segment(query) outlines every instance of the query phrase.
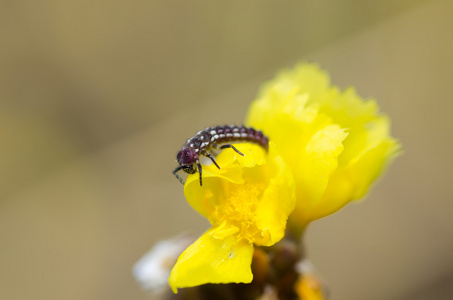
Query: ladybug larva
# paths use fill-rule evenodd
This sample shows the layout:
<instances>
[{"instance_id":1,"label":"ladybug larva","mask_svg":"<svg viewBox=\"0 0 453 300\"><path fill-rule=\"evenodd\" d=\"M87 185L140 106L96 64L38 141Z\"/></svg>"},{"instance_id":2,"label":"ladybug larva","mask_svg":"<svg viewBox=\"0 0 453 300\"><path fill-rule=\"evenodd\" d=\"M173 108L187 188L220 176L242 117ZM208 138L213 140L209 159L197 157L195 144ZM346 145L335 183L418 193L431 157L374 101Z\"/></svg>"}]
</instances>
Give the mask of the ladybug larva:
<instances>
[{"instance_id":1,"label":"ladybug larva","mask_svg":"<svg viewBox=\"0 0 453 300\"><path fill-rule=\"evenodd\" d=\"M227 142L251 142L259 145L268 151L269 143L269 139L260 131L250 127L231 125L221 126L209 127L199 132L187 141L183 147L178 153L176 157L179 166L174 169L173 173L183 185L184 183L182 178L176 174L180 169L189 174L195 174L198 169L199 174L200 186L202 186L202 167L200 161L200 156L204 156L209 158L213 162L216 167L220 169L220 167L215 160L214 156L209 151L212 149L220 150L228 148L232 149L242 156L245 156L232 145ZM217 144L225 144L220 146Z\"/></svg>"}]
</instances>

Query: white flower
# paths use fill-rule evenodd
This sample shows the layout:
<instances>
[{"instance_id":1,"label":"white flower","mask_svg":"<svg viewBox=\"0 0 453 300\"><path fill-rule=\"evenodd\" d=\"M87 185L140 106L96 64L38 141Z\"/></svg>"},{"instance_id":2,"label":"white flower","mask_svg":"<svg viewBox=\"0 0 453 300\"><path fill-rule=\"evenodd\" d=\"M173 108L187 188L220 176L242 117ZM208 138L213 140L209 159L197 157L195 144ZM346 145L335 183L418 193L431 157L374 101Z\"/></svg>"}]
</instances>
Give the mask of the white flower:
<instances>
[{"instance_id":1,"label":"white flower","mask_svg":"<svg viewBox=\"0 0 453 300\"><path fill-rule=\"evenodd\" d=\"M168 287L168 279L171 270L180 255L194 240L194 238L188 235L184 235L159 242L136 263L133 268L133 275L141 287L152 292L157 293L161 292Z\"/></svg>"}]
</instances>

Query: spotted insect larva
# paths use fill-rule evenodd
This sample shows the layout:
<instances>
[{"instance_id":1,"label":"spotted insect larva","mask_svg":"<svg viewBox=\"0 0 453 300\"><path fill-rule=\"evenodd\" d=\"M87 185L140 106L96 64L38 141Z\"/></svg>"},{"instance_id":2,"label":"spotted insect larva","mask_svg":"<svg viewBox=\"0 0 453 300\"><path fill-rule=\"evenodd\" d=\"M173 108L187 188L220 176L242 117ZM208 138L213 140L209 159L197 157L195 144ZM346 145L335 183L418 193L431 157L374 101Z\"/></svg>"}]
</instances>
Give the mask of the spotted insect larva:
<instances>
[{"instance_id":1,"label":"spotted insect larva","mask_svg":"<svg viewBox=\"0 0 453 300\"><path fill-rule=\"evenodd\" d=\"M231 148L239 154L245 156L232 145L228 144L220 146L217 145L229 142L240 142L242 141L256 143L268 151L269 143L269 139L260 131L250 127L232 125L228 126L221 126L209 127L201 131L200 131L186 142L181 151L179 151L176 158L179 166L173 170L173 173L183 185L184 183L182 178L176 174L180 169L189 174L195 174L198 168L200 184L202 187L202 167L200 161L200 156L206 156L213 162L216 167L220 169L220 167L215 160L213 155L208 151L212 149L221 150L227 148Z\"/></svg>"}]
</instances>

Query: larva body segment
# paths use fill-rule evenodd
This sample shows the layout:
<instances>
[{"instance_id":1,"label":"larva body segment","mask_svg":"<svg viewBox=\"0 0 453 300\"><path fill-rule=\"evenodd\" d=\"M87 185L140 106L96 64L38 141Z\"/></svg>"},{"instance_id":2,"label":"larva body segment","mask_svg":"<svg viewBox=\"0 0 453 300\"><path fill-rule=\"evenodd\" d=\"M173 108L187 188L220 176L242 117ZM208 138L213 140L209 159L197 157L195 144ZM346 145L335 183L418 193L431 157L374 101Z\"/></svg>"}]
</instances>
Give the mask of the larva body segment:
<instances>
[{"instance_id":1,"label":"larva body segment","mask_svg":"<svg viewBox=\"0 0 453 300\"><path fill-rule=\"evenodd\" d=\"M173 170L173 174L184 184L184 180L175 173L182 169L185 173L192 174L196 173L198 166L198 171L200 175L200 187L202 184L202 168L199 159L201 155L205 156L211 159L214 164L220 169L212 154L208 152L212 149L220 149L231 148L242 156L244 155L228 142L234 143L242 141L256 143L268 151L269 143L268 138L260 131L250 127L231 125L221 126L209 127L201 131L200 131L186 142L181 151L178 152L177 157L178 167ZM218 144L226 144L219 147Z\"/></svg>"}]
</instances>

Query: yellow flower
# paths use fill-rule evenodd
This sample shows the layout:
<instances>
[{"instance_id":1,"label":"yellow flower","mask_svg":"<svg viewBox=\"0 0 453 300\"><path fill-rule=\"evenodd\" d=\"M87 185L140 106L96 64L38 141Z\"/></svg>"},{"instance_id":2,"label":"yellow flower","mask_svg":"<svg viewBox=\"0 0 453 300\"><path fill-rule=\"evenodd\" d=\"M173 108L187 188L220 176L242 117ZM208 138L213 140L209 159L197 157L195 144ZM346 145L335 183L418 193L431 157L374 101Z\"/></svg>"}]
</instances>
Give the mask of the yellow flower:
<instances>
[{"instance_id":1,"label":"yellow flower","mask_svg":"<svg viewBox=\"0 0 453 300\"><path fill-rule=\"evenodd\" d=\"M295 186L292 174L290 170L271 144L268 152L256 144L235 144L237 149L246 156L241 156L232 150L223 150L216 159L217 163L221 166L220 170L212 165L203 166L203 186L200 187L198 174L189 175L185 185L184 192L187 200L192 207L211 222L212 227L182 253L170 274L169 283L175 293L178 288L195 286L207 283L222 283L239 282L248 283L252 281L251 263L253 252L253 245L270 246L276 243L284 236L288 215L293 211L295 203Z\"/></svg>"},{"instance_id":2,"label":"yellow flower","mask_svg":"<svg viewBox=\"0 0 453 300\"><path fill-rule=\"evenodd\" d=\"M297 281L295 285L295 290L297 294L301 300L325 300L326 298L323 291L321 281L320 283L319 279L311 275L301 275Z\"/></svg>"},{"instance_id":3,"label":"yellow flower","mask_svg":"<svg viewBox=\"0 0 453 300\"><path fill-rule=\"evenodd\" d=\"M399 143L389 135L390 122L386 115L380 113L375 100L362 100L351 87L343 91L330 85L328 75L315 64L300 64L293 69L282 72L264 86L258 97L252 104L249 110L246 124L261 130L268 136L293 172L296 183L296 208L289 220L296 232L301 230L311 221L333 213L351 201L363 198L372 183L387 166L399 149Z\"/></svg>"}]
</instances>

